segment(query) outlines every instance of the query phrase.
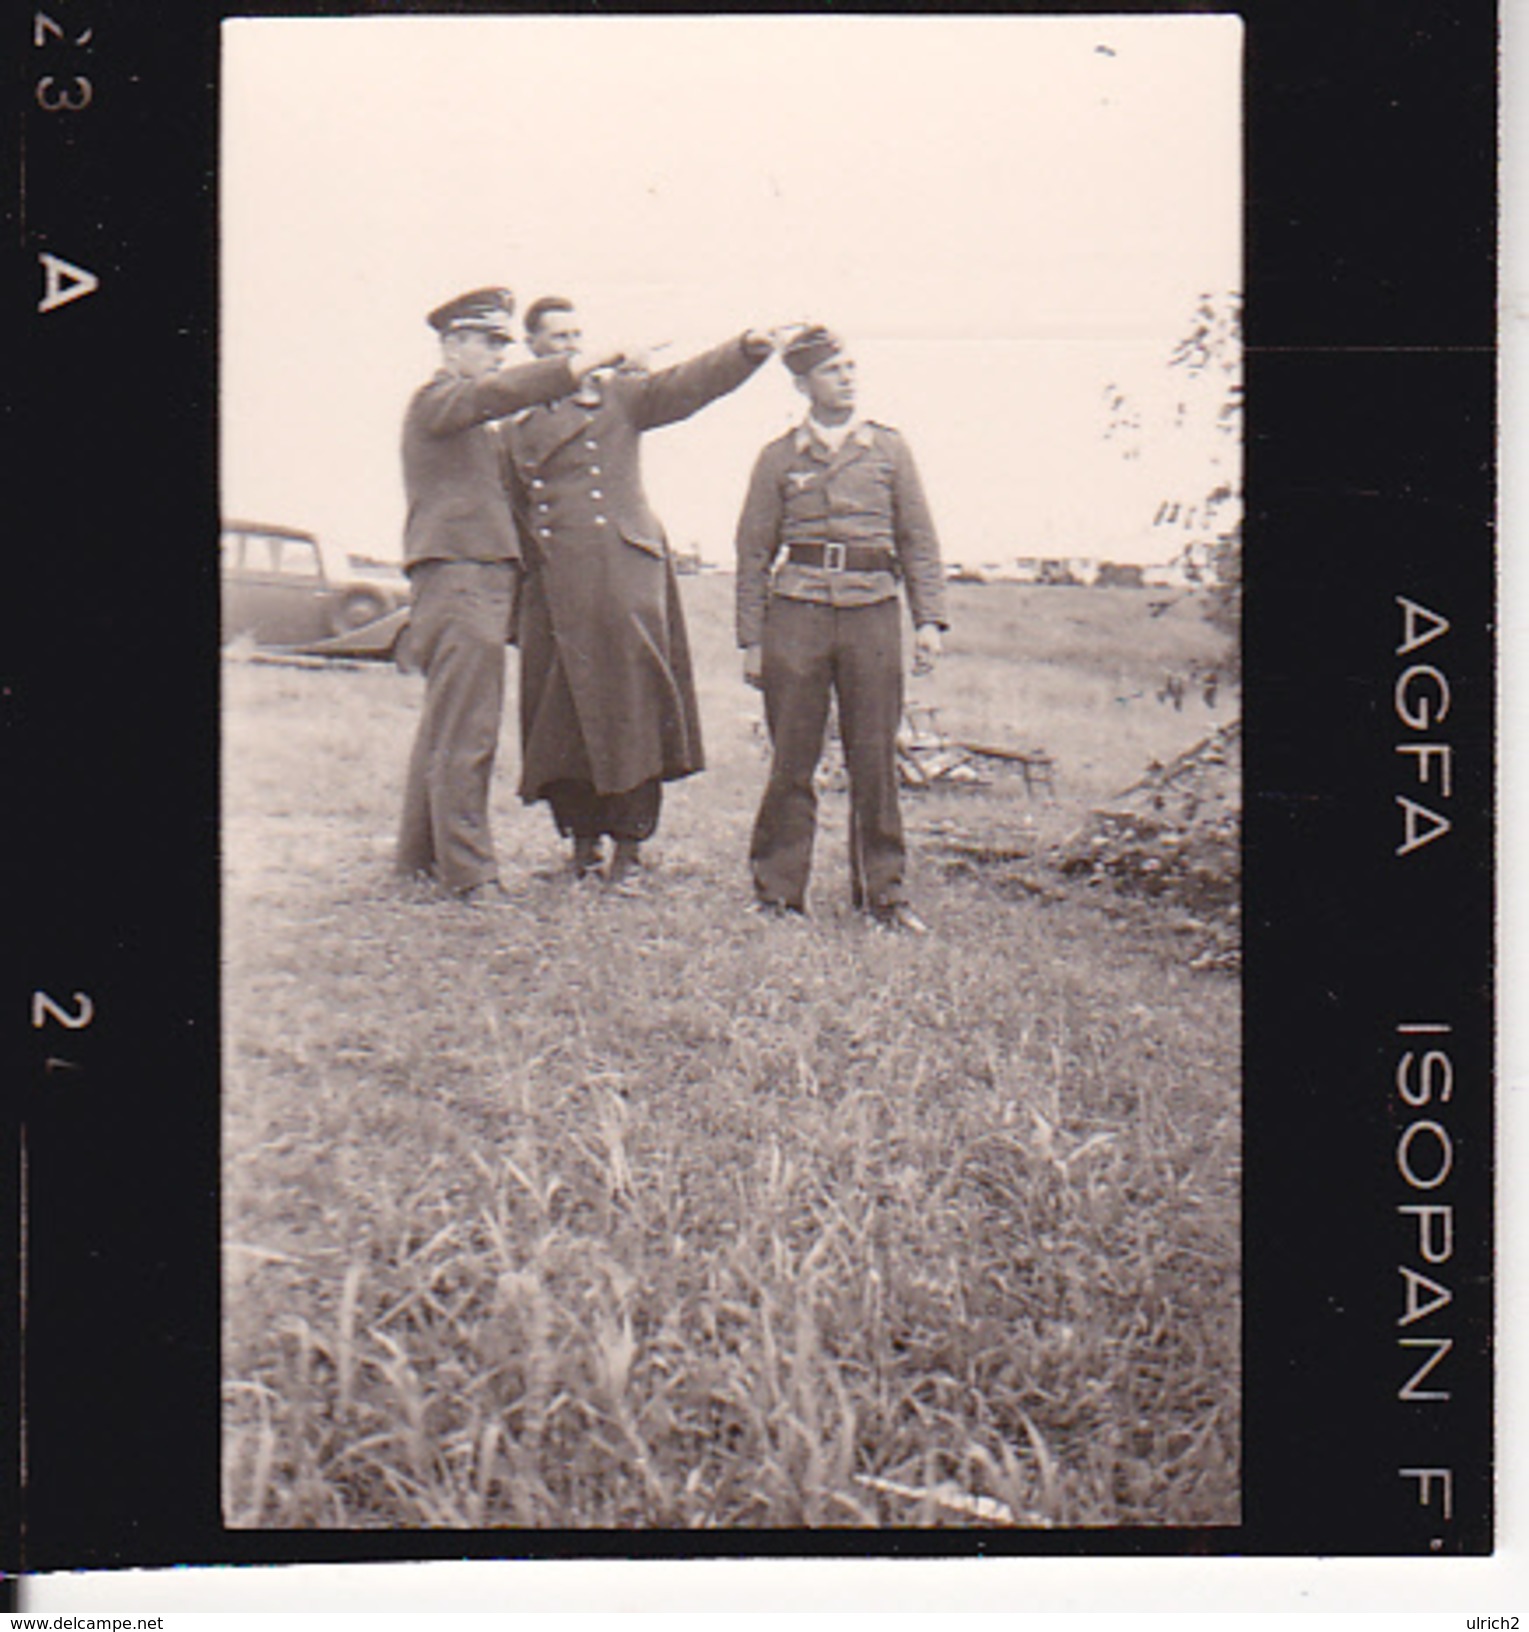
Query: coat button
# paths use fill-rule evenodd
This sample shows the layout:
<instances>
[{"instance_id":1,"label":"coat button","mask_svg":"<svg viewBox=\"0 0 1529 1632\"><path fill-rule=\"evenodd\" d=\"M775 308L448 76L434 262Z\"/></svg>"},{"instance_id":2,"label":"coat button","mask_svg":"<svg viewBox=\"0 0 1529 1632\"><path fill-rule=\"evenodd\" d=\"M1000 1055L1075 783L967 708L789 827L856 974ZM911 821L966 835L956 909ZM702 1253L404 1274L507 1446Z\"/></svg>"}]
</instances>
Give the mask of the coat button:
<instances>
[{"instance_id":1,"label":"coat button","mask_svg":"<svg viewBox=\"0 0 1529 1632\"><path fill-rule=\"evenodd\" d=\"M596 525L603 527L607 525L606 517L602 514L595 517Z\"/></svg>"},{"instance_id":2,"label":"coat button","mask_svg":"<svg viewBox=\"0 0 1529 1632\"><path fill-rule=\"evenodd\" d=\"M591 489L591 497L596 500L599 500L603 498L603 492L599 489Z\"/></svg>"},{"instance_id":3,"label":"coat button","mask_svg":"<svg viewBox=\"0 0 1529 1632\"><path fill-rule=\"evenodd\" d=\"M597 450L598 444L592 440L586 440L585 445L586 449L593 451Z\"/></svg>"},{"instance_id":4,"label":"coat button","mask_svg":"<svg viewBox=\"0 0 1529 1632\"><path fill-rule=\"evenodd\" d=\"M601 473L601 467L598 465L592 465L590 468L590 473L595 476L599 476Z\"/></svg>"}]
</instances>

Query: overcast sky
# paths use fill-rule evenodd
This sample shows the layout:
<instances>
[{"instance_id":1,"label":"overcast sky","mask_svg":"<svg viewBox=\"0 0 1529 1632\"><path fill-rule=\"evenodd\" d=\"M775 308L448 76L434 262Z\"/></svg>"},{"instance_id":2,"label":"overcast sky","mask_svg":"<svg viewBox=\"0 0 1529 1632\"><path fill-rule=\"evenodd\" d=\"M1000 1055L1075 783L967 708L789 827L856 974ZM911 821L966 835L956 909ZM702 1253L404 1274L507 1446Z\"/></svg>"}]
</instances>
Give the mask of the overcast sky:
<instances>
[{"instance_id":1,"label":"overcast sky","mask_svg":"<svg viewBox=\"0 0 1529 1632\"><path fill-rule=\"evenodd\" d=\"M1148 559L1161 550L1142 535L1166 489L1194 485L1196 455L1150 426L1172 383L1163 366L1202 292L1241 288L1241 22L1231 17L735 17L380 17L238 20L224 24L222 419L225 514L310 527L345 548L396 557L404 516L397 439L407 397L435 368L439 351L423 314L446 297L487 283L508 284L523 306L549 290L575 298L591 338L669 346L656 361L676 359L750 326L814 318L844 331L860 361L863 412L904 429L925 479L948 560L978 562L1042 553ZM644 441L648 489L675 545L726 559L753 456L803 405L775 362L732 397ZM1129 465L1104 437L1106 384L1126 385L1149 407L1145 457Z\"/></svg>"}]
</instances>

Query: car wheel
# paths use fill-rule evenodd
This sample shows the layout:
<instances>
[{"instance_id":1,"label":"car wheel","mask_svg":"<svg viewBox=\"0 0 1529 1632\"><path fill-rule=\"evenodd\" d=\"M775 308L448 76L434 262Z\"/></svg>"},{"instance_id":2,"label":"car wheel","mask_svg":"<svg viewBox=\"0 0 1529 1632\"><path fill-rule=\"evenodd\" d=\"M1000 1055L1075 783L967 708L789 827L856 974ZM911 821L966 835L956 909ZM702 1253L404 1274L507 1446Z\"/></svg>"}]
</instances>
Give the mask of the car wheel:
<instances>
[{"instance_id":1,"label":"car wheel","mask_svg":"<svg viewBox=\"0 0 1529 1632\"><path fill-rule=\"evenodd\" d=\"M383 617L387 611L386 603L378 596L364 591L348 595L333 611L334 634L341 635L356 630Z\"/></svg>"}]
</instances>

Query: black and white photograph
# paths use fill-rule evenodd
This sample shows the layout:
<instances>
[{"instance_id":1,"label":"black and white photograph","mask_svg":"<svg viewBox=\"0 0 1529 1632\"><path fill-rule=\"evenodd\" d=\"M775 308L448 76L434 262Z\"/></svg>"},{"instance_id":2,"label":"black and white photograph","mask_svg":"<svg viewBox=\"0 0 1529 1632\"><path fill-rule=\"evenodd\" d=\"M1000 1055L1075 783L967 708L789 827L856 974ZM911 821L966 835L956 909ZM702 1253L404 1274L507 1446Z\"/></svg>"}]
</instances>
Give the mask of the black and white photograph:
<instances>
[{"instance_id":1,"label":"black and white photograph","mask_svg":"<svg viewBox=\"0 0 1529 1632\"><path fill-rule=\"evenodd\" d=\"M0 745L16 812L9 1046L17 1114L0 1122L0 1304L0 1606L102 1614L209 1608L587 1610L1404 1610L1511 1616L1523 1487L1511 1449L1515 1204L1496 1162L1514 1113L1513 872L1496 858L1499 746L1522 611L1511 595L1513 384L1497 372L1525 310L1496 174L1525 118L1496 80L1524 0L1018 6L998 13L728 13L197 3L153 19L117 0L47 0L24 16L12 100L22 292L9 418L22 517L0 606Z\"/></svg>"},{"instance_id":2,"label":"black and white photograph","mask_svg":"<svg viewBox=\"0 0 1529 1632\"><path fill-rule=\"evenodd\" d=\"M224 1522L252 1528L1230 1526L1240 1518L1239 616L1241 488L1241 21L1206 17L248 18L224 23L221 179Z\"/></svg>"}]
</instances>

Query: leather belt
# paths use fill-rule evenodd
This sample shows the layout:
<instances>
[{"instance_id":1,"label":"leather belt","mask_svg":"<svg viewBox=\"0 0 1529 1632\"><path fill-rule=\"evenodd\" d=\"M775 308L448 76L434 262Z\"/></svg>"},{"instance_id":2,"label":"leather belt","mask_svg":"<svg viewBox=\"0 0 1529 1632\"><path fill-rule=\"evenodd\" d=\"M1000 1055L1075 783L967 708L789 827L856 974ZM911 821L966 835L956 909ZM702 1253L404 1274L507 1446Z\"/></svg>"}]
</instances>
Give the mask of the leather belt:
<instances>
[{"instance_id":1,"label":"leather belt","mask_svg":"<svg viewBox=\"0 0 1529 1632\"><path fill-rule=\"evenodd\" d=\"M796 564L818 567L831 572L844 571L868 572L881 571L894 572L896 559L893 551L882 546L864 545L793 543L787 547L787 559Z\"/></svg>"}]
</instances>

